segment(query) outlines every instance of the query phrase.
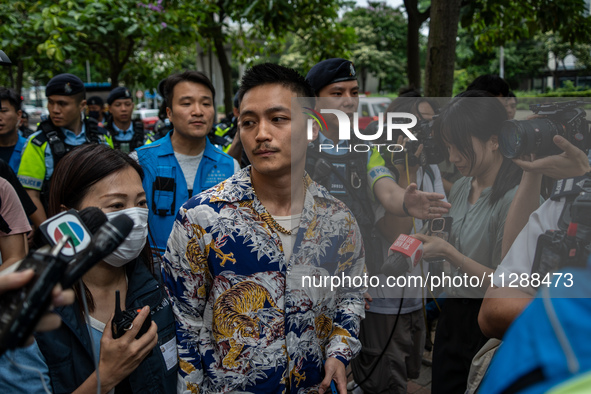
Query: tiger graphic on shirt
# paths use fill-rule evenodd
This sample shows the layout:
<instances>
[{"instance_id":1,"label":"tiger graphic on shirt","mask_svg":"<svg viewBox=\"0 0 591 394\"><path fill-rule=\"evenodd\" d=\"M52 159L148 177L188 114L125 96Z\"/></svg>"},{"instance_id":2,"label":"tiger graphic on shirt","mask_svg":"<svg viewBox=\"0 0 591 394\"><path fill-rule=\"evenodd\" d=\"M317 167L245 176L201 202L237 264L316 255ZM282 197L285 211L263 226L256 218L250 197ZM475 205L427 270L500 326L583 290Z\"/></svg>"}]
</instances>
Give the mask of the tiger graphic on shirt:
<instances>
[{"instance_id":1,"label":"tiger graphic on shirt","mask_svg":"<svg viewBox=\"0 0 591 394\"><path fill-rule=\"evenodd\" d=\"M221 294L214 303L213 311L214 317L212 327L214 337L217 342L228 340L230 348L223 360L222 364L225 368L232 369L239 366L237 359L242 351L244 346L244 339L248 338L259 339L260 335L259 320L257 316L251 317L248 315L263 308L267 302L275 309L279 312L284 313L277 306L268 290L263 286L252 281L244 281L235 285Z\"/></svg>"}]
</instances>

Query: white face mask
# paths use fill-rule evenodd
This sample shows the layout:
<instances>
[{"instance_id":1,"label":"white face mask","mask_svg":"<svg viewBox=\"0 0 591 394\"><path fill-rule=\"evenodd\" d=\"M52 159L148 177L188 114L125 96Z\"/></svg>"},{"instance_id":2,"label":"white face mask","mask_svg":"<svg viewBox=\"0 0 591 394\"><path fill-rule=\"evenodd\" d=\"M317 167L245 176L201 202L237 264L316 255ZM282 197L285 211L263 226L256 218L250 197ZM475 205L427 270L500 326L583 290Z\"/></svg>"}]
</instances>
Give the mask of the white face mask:
<instances>
[{"instance_id":1,"label":"white face mask","mask_svg":"<svg viewBox=\"0 0 591 394\"><path fill-rule=\"evenodd\" d=\"M134 225L130 233L119 247L111 254L103 259L104 261L113 266L120 267L137 258L144 247L148 233L148 208L143 208L136 207L113 212L106 213L107 218L110 220L121 214L125 214L133 220Z\"/></svg>"}]
</instances>

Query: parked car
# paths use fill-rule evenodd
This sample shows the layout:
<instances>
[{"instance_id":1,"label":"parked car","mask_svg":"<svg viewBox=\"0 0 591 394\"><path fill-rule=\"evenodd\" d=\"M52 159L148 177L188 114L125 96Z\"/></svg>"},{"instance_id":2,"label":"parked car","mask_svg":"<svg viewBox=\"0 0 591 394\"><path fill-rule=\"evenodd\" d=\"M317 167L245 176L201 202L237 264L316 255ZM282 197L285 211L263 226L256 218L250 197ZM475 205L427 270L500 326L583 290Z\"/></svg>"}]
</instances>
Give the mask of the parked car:
<instances>
[{"instance_id":1,"label":"parked car","mask_svg":"<svg viewBox=\"0 0 591 394\"><path fill-rule=\"evenodd\" d=\"M143 123L145 131L153 131L155 124L158 120L158 116L159 110L157 109L140 109L134 111L132 115L132 119L135 120L140 119Z\"/></svg>"},{"instance_id":2,"label":"parked car","mask_svg":"<svg viewBox=\"0 0 591 394\"><path fill-rule=\"evenodd\" d=\"M359 100L358 114L359 118L359 129L362 130L366 128L368 124L374 121L378 120L378 113L386 113L386 110L392 100L386 97L360 97Z\"/></svg>"}]
</instances>

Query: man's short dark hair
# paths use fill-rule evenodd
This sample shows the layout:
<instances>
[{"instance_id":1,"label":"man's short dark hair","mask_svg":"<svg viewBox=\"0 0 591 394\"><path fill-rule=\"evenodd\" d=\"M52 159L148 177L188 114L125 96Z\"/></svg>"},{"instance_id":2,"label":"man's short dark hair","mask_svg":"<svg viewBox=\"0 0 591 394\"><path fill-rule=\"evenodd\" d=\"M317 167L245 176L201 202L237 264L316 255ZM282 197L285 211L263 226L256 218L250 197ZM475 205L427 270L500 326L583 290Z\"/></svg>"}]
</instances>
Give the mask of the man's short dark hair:
<instances>
[{"instance_id":1,"label":"man's short dark hair","mask_svg":"<svg viewBox=\"0 0 591 394\"><path fill-rule=\"evenodd\" d=\"M497 75L491 74L486 74L478 77L468 86L467 91L475 90L479 90L489 92L494 96L498 96L507 97L509 92L510 88L508 84L504 79Z\"/></svg>"},{"instance_id":2,"label":"man's short dark hair","mask_svg":"<svg viewBox=\"0 0 591 394\"><path fill-rule=\"evenodd\" d=\"M7 100L14 109L16 113L17 112L21 109L21 100L20 96L18 96L14 90L2 87L0 87L0 100Z\"/></svg>"},{"instance_id":3,"label":"man's short dark hair","mask_svg":"<svg viewBox=\"0 0 591 394\"><path fill-rule=\"evenodd\" d=\"M182 73L177 73L170 76L164 81L163 91L166 102L167 107L172 108L172 102L173 98L174 88L178 83L185 82L190 82L200 84L205 86L211 91L212 95L212 100L215 100L215 90L213 85L208 77L204 73L197 71L188 70Z\"/></svg>"},{"instance_id":4,"label":"man's short dark hair","mask_svg":"<svg viewBox=\"0 0 591 394\"><path fill-rule=\"evenodd\" d=\"M271 84L279 84L291 90L301 97L315 97L314 92L312 88L305 78L294 69L270 63L263 63L265 64L256 65L246 71L242 79L238 94L239 98L239 103L241 103L244 96L249 90L262 85Z\"/></svg>"}]
</instances>

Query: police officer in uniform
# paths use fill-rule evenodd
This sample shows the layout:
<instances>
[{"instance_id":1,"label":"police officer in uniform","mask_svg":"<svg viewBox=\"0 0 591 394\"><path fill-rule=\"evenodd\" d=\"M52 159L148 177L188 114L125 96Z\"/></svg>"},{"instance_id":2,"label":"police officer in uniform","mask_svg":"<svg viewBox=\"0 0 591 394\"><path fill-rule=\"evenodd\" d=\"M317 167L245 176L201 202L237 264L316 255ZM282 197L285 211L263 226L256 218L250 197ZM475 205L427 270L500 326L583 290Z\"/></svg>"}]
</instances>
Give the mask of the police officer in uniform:
<instances>
[{"instance_id":1,"label":"police officer in uniform","mask_svg":"<svg viewBox=\"0 0 591 394\"><path fill-rule=\"evenodd\" d=\"M22 114L21 105L21 99L13 90L0 87L0 158L8 163L11 169L16 173L19 167L24 146L26 142L26 138L18 134L18 126L21 121Z\"/></svg>"},{"instance_id":2,"label":"police officer in uniform","mask_svg":"<svg viewBox=\"0 0 591 394\"><path fill-rule=\"evenodd\" d=\"M320 131L318 138L310 143L307 155L306 169L313 179L327 188L330 193L344 202L351 209L359 224L364 240L368 270L372 273L378 272L383 260L381 256L381 247L375 233L374 217L369 196L373 194L388 212L401 217L412 216L423 219L437 218L448 211L450 205L442 200L445 196L435 193L425 193L418 190L415 183L405 190L399 187L388 169L379 151L375 148L366 153L356 151L350 147L360 143L367 144L368 141L360 141L351 133L352 141L339 140L339 127L336 116L329 114L323 114L328 127ZM306 78L314 90L317 98L317 110L327 108L340 110L350 117L357 111L359 91L355 67L351 61L339 58L333 58L317 63L308 73ZM333 145L332 149L319 149L320 143L324 146Z\"/></svg>"},{"instance_id":3,"label":"police officer in uniform","mask_svg":"<svg viewBox=\"0 0 591 394\"><path fill-rule=\"evenodd\" d=\"M102 143L112 146L112 142L106 130L100 128L96 120L84 116L83 111L86 105L84 84L77 76L68 73L57 75L49 81L46 87L46 95L48 99L49 118L39 124L38 130L29 139L23 152L18 174L18 178L27 191L44 218L46 218L44 204L46 204L45 197L53 171L59 160L68 152L75 147L87 143Z\"/></svg>"},{"instance_id":4,"label":"police officer in uniform","mask_svg":"<svg viewBox=\"0 0 591 394\"><path fill-rule=\"evenodd\" d=\"M218 123L214 127L209 135L210 140L213 144L221 149L228 154L236 135L238 127L239 101L238 93L236 93L233 100L233 110L232 114L227 116Z\"/></svg>"},{"instance_id":5,"label":"police officer in uniform","mask_svg":"<svg viewBox=\"0 0 591 394\"><path fill-rule=\"evenodd\" d=\"M132 116L134 105L131 94L129 89L125 87L117 87L111 91L107 99L110 116L105 126L112 136L114 147L128 153L133 151L139 147L144 145L146 138L142 121L139 119L132 121Z\"/></svg>"},{"instance_id":6,"label":"police officer in uniform","mask_svg":"<svg viewBox=\"0 0 591 394\"><path fill-rule=\"evenodd\" d=\"M174 74L167 78L165 87L167 108L167 115L175 127L166 136L150 144L138 148L130 156L137 158L144 171L143 185L148 203L149 213L148 223L152 233L150 239L152 248L160 253L164 252L178 210L189 198L221 182L232 175L239 169L238 162L212 145L207 136L212 127L215 114L214 102L215 90L210 80L202 73L195 71L187 71L180 74Z\"/></svg>"},{"instance_id":7,"label":"police officer in uniform","mask_svg":"<svg viewBox=\"0 0 591 394\"><path fill-rule=\"evenodd\" d=\"M103 99L99 96L93 96L87 99L88 115L90 117L96 119L101 127L104 127L105 118L104 113L104 103Z\"/></svg>"}]
</instances>

